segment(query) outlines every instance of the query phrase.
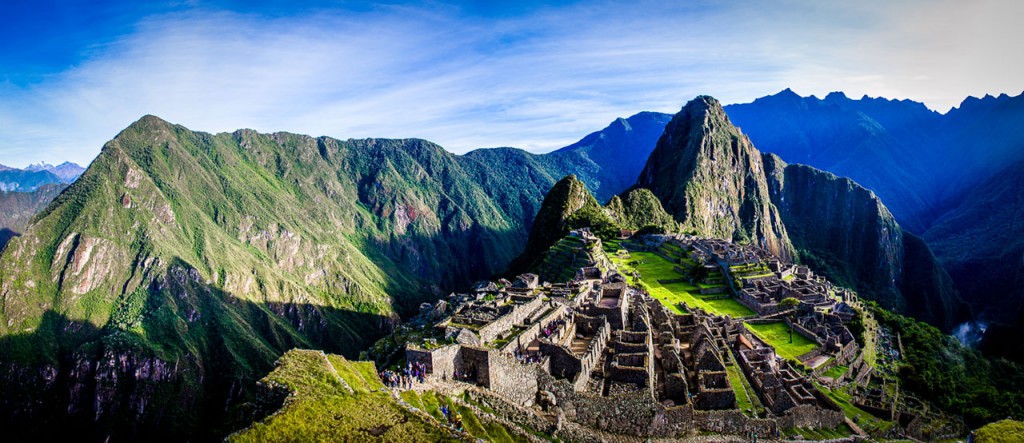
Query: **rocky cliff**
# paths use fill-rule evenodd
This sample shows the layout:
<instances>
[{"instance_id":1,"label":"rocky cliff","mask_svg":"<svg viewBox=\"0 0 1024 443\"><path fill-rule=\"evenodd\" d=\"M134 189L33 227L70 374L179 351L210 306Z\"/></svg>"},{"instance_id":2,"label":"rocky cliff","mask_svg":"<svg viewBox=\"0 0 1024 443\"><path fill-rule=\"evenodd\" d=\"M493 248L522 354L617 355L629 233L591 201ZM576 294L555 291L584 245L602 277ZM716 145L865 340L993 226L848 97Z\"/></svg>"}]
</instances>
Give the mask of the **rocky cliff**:
<instances>
[{"instance_id":1,"label":"rocky cliff","mask_svg":"<svg viewBox=\"0 0 1024 443\"><path fill-rule=\"evenodd\" d=\"M675 215L684 228L704 235L754 243L778 255L807 263L833 280L849 286L889 308L912 314L947 329L959 319L962 307L950 280L923 243L907 237L882 203L872 192L847 179L803 165L788 165L776 156L759 152L730 121L715 98L699 97L686 105L670 122L641 175L636 185L649 188L665 205L668 212Z\"/></svg>"},{"instance_id":2,"label":"rocky cliff","mask_svg":"<svg viewBox=\"0 0 1024 443\"><path fill-rule=\"evenodd\" d=\"M732 125L718 101L711 97L703 96L690 101L672 119L659 140L637 182L637 186L650 189L663 203L667 211L680 221L684 230L691 230L706 236L751 242L781 257L791 260L796 254L789 239L776 207L772 204L760 152L755 149L747 137Z\"/></svg>"},{"instance_id":3,"label":"rocky cliff","mask_svg":"<svg viewBox=\"0 0 1024 443\"><path fill-rule=\"evenodd\" d=\"M543 179L510 187L484 183L488 166L467 156L455 156L424 140L339 140L283 133L263 134L248 130L217 134L198 133L147 115L111 140L83 176L64 192L0 256L0 381L5 397L1 404L3 423L36 437L72 429L92 439L209 438L223 435L247 420L255 378L267 372L280 354L296 345L355 355L385 332L400 313L414 311L419 303L504 269L524 244L529 221L520 215L554 182Z\"/></svg>"},{"instance_id":4,"label":"rocky cliff","mask_svg":"<svg viewBox=\"0 0 1024 443\"><path fill-rule=\"evenodd\" d=\"M534 221L524 252L511 263L510 273L524 272L542 257L545 252L561 239L572 229L586 227L596 231L604 227L610 227L611 221L584 184L573 175L569 175L558 181L546 195Z\"/></svg>"}]
</instances>

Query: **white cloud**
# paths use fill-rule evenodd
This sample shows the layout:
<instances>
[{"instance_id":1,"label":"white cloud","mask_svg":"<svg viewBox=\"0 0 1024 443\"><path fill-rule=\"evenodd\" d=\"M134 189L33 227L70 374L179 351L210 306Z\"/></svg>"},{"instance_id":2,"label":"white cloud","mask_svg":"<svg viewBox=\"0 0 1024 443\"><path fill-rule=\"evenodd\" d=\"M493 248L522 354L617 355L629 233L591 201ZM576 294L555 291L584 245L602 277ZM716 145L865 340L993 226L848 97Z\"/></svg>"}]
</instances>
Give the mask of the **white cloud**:
<instances>
[{"instance_id":1,"label":"white cloud","mask_svg":"<svg viewBox=\"0 0 1024 443\"><path fill-rule=\"evenodd\" d=\"M790 87L801 93L822 95L830 91L921 100L943 111L969 94L1019 92L1023 63L1008 52L1023 32L1005 22L1019 16L994 3L958 2L899 4L872 2L841 6L817 2L777 1L742 6L718 2L682 5L602 3L544 9L525 17L489 21L460 14L457 10L391 7L358 13L324 12L274 19L226 12L197 11L149 18L138 25L135 33L110 44L79 65L26 88L0 84L0 163L25 164L33 160L89 162L103 142L143 114L153 114L194 129L215 132L247 127L263 131L286 131L340 137L419 137L434 141L457 153L488 146L514 146L540 152L563 146L619 117L646 110L673 112L696 94L712 94L727 103L745 101Z\"/></svg>"}]
</instances>

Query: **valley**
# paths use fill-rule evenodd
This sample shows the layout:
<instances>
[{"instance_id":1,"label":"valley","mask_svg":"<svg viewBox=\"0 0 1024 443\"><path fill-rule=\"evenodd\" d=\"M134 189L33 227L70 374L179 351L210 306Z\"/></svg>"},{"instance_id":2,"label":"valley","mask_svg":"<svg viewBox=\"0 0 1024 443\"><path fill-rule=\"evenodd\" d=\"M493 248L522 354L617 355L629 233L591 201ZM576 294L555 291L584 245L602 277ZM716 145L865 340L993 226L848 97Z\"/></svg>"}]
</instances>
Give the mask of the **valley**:
<instances>
[{"instance_id":1,"label":"valley","mask_svg":"<svg viewBox=\"0 0 1024 443\"><path fill-rule=\"evenodd\" d=\"M49 436L58 422L93 439L135 439L160 434L177 438L261 440L294 428L326 433L320 414L336 413L341 434L387 439L406 433L428 439L462 438L523 439L564 432L564 439L585 441L620 434L680 439L701 432L832 438L869 434L881 438L950 435L1020 408L1019 368L1007 362L986 363L989 373L1015 374L1000 385L1006 397L978 397L993 385L980 377L937 377L936 367L988 360L943 339L939 330L893 313L901 311L947 329L966 315L949 278L923 241L903 230L876 195L847 179L761 153L732 123L717 100L702 95L689 103L666 124L646 113L619 121L567 148L543 156L507 148L454 155L424 140L347 140L245 130L209 135L147 115L113 138L79 179L55 196L0 253L0 382L5 388L4 419L27 435ZM411 391L381 390L375 372L423 357L404 348L408 343L455 358L432 382ZM643 144L654 146L645 162L620 163L619 143ZM494 378L456 361L488 361L517 362ZM541 394L556 403L604 405L596 409L562 409L571 424L535 399ZM619 409L624 398L638 408L630 423L611 421L601 408ZM560 342L534 342L551 325L576 328ZM925 354L894 352L893 335L934 350ZM461 432L445 425L441 404L464 411ZM396 428L360 413L362 403L404 424ZM522 303L524 309L490 328L494 316ZM459 293L471 285L483 291L476 303ZM902 415L876 411L885 403L898 404ZM943 352L964 355L965 360L935 361ZM631 170L639 177L633 185L620 179ZM603 188L604 206L588 189ZM661 125L665 130L653 141L649 129ZM472 315L457 310L479 305Z\"/></svg>"}]
</instances>

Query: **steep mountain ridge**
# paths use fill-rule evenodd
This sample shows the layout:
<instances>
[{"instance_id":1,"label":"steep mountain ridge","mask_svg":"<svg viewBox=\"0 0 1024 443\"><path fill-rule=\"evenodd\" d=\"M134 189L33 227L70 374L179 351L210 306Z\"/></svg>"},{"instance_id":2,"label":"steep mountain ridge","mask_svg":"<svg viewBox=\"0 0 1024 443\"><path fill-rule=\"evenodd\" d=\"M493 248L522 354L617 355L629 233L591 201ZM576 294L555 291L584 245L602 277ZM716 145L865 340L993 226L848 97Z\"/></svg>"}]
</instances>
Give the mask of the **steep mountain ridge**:
<instances>
[{"instance_id":1,"label":"steep mountain ridge","mask_svg":"<svg viewBox=\"0 0 1024 443\"><path fill-rule=\"evenodd\" d=\"M773 253L787 258L797 256L835 281L846 284L887 307L910 313L947 329L960 319L960 304L947 275L935 263L927 246L908 238L882 203L872 192L847 179L803 165L788 165L775 155L762 153L734 126L716 99L700 96L683 107L666 128L638 181L637 186L649 188L681 223L684 230L691 229L702 235L752 242Z\"/></svg>"},{"instance_id":2,"label":"steep mountain ridge","mask_svg":"<svg viewBox=\"0 0 1024 443\"><path fill-rule=\"evenodd\" d=\"M55 419L98 439L151 437L173 428L176 436L217 436L246 420L252 382L268 370L277 356L295 346L319 348L354 355L386 331L400 312L409 312L444 291L503 270L526 239L524 221L516 216L530 196L544 192L549 184L489 189L475 181L483 169L480 162L451 154L425 140L338 140L282 133L262 134L247 130L218 134L200 133L147 115L111 140L83 176L55 199L23 236L15 238L0 256L0 382L9 394L2 403L5 418L28 434L46 435Z\"/></svg>"},{"instance_id":3,"label":"steep mountain ridge","mask_svg":"<svg viewBox=\"0 0 1024 443\"><path fill-rule=\"evenodd\" d=\"M706 236L752 242L772 253L788 260L796 255L775 207L771 204L767 182L763 169L761 155L753 146L747 137L731 124L718 101L706 95L688 102L666 127L637 182L637 187L650 189L661 201L668 212L681 222L684 230L692 229Z\"/></svg>"},{"instance_id":4,"label":"steep mountain ridge","mask_svg":"<svg viewBox=\"0 0 1024 443\"><path fill-rule=\"evenodd\" d=\"M595 223L609 224L610 222L603 209L587 188L585 184L574 175L568 175L557 182L546 195L536 216L523 253L510 264L510 273L514 274L528 270L537 260L541 259L544 253L567 234L572 229L586 227L596 229Z\"/></svg>"},{"instance_id":5,"label":"steep mountain ridge","mask_svg":"<svg viewBox=\"0 0 1024 443\"><path fill-rule=\"evenodd\" d=\"M777 94L760 98L751 103L730 105L725 108L733 122L744 130L761 150L777 154L788 162L805 164L851 178L879 195L902 225L921 235L931 224L957 204L963 194L998 171L1003 166L1024 158L1024 137L1017 129L1024 118L1024 95L975 98L968 97L957 107L944 114L930 110L920 102L867 97L852 100L840 92L834 92L821 99L814 96L802 97L788 89Z\"/></svg>"},{"instance_id":6,"label":"steep mountain ridge","mask_svg":"<svg viewBox=\"0 0 1024 443\"><path fill-rule=\"evenodd\" d=\"M650 190L643 188L631 188L621 195L613 196L606 207L610 216L622 228L633 230L639 230L653 227L663 232L676 232L680 230L678 224L672 216L666 212L660 201Z\"/></svg>"},{"instance_id":7,"label":"steep mountain ridge","mask_svg":"<svg viewBox=\"0 0 1024 443\"><path fill-rule=\"evenodd\" d=\"M1009 166L1001 172L977 186L969 198L963 199L960 204L934 223L923 236L955 281L961 293L971 294L975 309L984 321L1008 324L1016 323L1024 311L1024 160Z\"/></svg>"}]
</instances>

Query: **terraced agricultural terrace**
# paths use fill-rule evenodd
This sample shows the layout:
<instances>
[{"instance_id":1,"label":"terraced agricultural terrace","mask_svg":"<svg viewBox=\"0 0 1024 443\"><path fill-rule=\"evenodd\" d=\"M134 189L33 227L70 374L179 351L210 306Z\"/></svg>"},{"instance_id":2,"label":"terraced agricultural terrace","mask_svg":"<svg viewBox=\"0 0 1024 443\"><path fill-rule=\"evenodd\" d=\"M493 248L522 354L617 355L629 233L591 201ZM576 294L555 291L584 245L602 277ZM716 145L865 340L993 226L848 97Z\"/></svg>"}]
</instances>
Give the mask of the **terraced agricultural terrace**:
<instances>
[{"instance_id":1,"label":"terraced agricultural terrace","mask_svg":"<svg viewBox=\"0 0 1024 443\"><path fill-rule=\"evenodd\" d=\"M644 236L603 241L585 229L571 232L555 251L571 261L550 256L542 262L545 275L569 275L551 266L580 264L582 250L591 262L576 270L570 281L555 283L541 281L536 274L523 274L514 279L477 283L472 293L457 293L422 309L411 330L419 339L405 342L404 363L425 369L425 381L410 386L419 393L401 393L403 401L436 416L434 399L421 391L445 392L451 398L474 398L478 407L507 419L505 433L466 421L469 432L506 442L536 432L567 440L601 440L612 434L624 440L652 438L685 438L701 433L748 435L755 432L763 438L800 436L807 440L855 437L891 438L905 433L914 416L906 415L902 421L878 418L863 393L874 388L873 369L846 324L863 316L857 296L796 265L785 263L754 247L677 234Z\"/></svg>"},{"instance_id":2,"label":"terraced agricultural terrace","mask_svg":"<svg viewBox=\"0 0 1024 443\"><path fill-rule=\"evenodd\" d=\"M611 260L623 274L631 276L640 276L639 280L633 277L632 283L643 288L652 296L674 312L683 313L680 303L703 309L710 313L735 317L746 317L756 314L752 310L730 297L700 295L701 289L726 288L725 283L709 284L699 282L693 283L686 282L687 276L680 270L695 267L696 263L685 254L680 248L675 246L669 247L662 246L660 253L644 251L628 251L622 247L622 243L617 241L607 243L605 250ZM706 280L722 280L721 271L711 271ZM618 251L627 251L625 255ZM670 257L678 261L673 262Z\"/></svg>"}]
</instances>

